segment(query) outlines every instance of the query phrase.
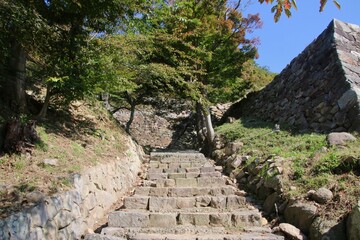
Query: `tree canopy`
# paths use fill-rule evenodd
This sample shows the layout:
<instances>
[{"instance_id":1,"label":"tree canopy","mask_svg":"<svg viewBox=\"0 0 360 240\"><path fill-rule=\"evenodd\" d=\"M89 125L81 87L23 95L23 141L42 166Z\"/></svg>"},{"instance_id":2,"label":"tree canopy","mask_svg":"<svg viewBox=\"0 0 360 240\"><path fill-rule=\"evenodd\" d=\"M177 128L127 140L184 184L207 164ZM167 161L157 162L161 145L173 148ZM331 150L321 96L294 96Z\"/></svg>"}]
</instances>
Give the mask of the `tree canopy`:
<instances>
[{"instance_id":1,"label":"tree canopy","mask_svg":"<svg viewBox=\"0 0 360 240\"><path fill-rule=\"evenodd\" d=\"M43 100L44 106L38 116L43 117L50 102L57 104L69 102L89 94L108 93L118 99L125 98L133 106L145 96L151 96L160 94L184 97L191 99L199 105L204 115L208 116L207 108L209 104L236 100L244 95L253 84L242 77L245 64L257 56L256 39L249 39L247 34L262 26L258 14L244 16L240 9L241 0L234 1L230 0L113 0L106 1L66 0L59 1L51 0L36 1L25 0L2 0L0 4L0 50L3 56L0 60L0 83L1 97L8 101L9 105L20 113L27 111L25 90L30 88L47 89ZM293 8L297 8L295 0L257 0L261 3L275 4L271 9L277 22L283 12L289 17ZM320 12L328 1L320 0ZM333 2L339 7L338 1Z\"/></svg>"}]
</instances>

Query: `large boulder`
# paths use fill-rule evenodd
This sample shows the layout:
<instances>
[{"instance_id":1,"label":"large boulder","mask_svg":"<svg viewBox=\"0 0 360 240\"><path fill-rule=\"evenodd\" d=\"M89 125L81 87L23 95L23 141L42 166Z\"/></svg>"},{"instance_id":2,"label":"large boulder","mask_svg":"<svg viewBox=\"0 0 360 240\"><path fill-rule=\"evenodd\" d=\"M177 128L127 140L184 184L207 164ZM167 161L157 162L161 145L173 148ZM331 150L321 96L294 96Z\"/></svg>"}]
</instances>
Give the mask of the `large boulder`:
<instances>
[{"instance_id":1,"label":"large boulder","mask_svg":"<svg viewBox=\"0 0 360 240\"><path fill-rule=\"evenodd\" d=\"M275 233L280 233L278 232L284 233L280 235L285 235L286 239L297 240L305 240L308 238L302 233L301 233L300 229L299 229L292 225L287 223L280 223L278 227L274 228L273 231Z\"/></svg>"},{"instance_id":2,"label":"large boulder","mask_svg":"<svg viewBox=\"0 0 360 240\"><path fill-rule=\"evenodd\" d=\"M324 204L328 202L333 198L333 194L329 189L325 188L320 188L312 194L311 197L313 200L320 204Z\"/></svg>"},{"instance_id":3,"label":"large boulder","mask_svg":"<svg viewBox=\"0 0 360 240\"><path fill-rule=\"evenodd\" d=\"M288 206L285 210L284 215L286 222L287 222L295 226L300 229L303 233L308 234L309 234L310 230L310 227L315 218L318 214L317 211L317 207L313 204L299 202L295 202L295 203Z\"/></svg>"},{"instance_id":4,"label":"large boulder","mask_svg":"<svg viewBox=\"0 0 360 240\"><path fill-rule=\"evenodd\" d=\"M328 144L331 146L344 145L349 141L355 141L356 139L352 134L345 132L332 132L334 133L330 133L327 137Z\"/></svg>"},{"instance_id":5,"label":"large boulder","mask_svg":"<svg viewBox=\"0 0 360 240\"><path fill-rule=\"evenodd\" d=\"M345 223L344 221L338 222L334 220L330 220L322 219L321 217L317 217L313 222L310 229L309 238L312 240L325 240L323 239L332 240L347 240L346 234Z\"/></svg>"},{"instance_id":6,"label":"large boulder","mask_svg":"<svg viewBox=\"0 0 360 240\"><path fill-rule=\"evenodd\" d=\"M354 207L347 220L347 235L349 240L356 240L360 239L360 199L355 207Z\"/></svg>"}]
</instances>

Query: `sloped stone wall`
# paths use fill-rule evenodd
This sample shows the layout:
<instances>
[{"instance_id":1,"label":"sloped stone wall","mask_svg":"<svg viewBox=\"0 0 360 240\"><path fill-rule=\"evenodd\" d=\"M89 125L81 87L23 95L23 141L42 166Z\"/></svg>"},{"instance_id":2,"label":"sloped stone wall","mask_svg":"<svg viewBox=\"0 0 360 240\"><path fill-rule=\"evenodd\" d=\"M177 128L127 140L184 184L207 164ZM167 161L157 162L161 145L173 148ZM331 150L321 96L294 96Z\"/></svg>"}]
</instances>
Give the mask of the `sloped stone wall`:
<instances>
[{"instance_id":1,"label":"sloped stone wall","mask_svg":"<svg viewBox=\"0 0 360 240\"><path fill-rule=\"evenodd\" d=\"M196 119L195 119L192 105L190 101L175 99L167 99L158 97L160 98L153 98L145 99L143 104L136 106L136 110L134 115L134 119L130 127L130 135L142 146L149 146L152 148L156 148L193 149L197 148L195 125L196 127ZM125 126L130 117L130 111L126 109L121 109L114 114L114 117L118 120L121 125Z\"/></svg>"},{"instance_id":2,"label":"sloped stone wall","mask_svg":"<svg viewBox=\"0 0 360 240\"><path fill-rule=\"evenodd\" d=\"M98 165L89 169L85 173L73 175L73 180L74 188L69 191L49 197L47 197L34 206L0 220L0 240L29 239L64 240L73 239L79 239L88 231L99 225L99 220L105 217L113 205L117 202L134 186L141 168L141 157L143 151L128 138L128 149L124 155L113 161L108 163Z\"/></svg>"},{"instance_id":3,"label":"sloped stone wall","mask_svg":"<svg viewBox=\"0 0 360 240\"><path fill-rule=\"evenodd\" d=\"M240 116L253 115L264 119L296 126L305 129L310 129L320 131L329 131L360 130L359 102L360 98L360 26L345 23L334 19L325 30L300 54L265 88L259 92L251 94L245 99L233 105L223 119L230 117L240 118ZM276 55L273 60L276 61Z\"/></svg>"}]
</instances>

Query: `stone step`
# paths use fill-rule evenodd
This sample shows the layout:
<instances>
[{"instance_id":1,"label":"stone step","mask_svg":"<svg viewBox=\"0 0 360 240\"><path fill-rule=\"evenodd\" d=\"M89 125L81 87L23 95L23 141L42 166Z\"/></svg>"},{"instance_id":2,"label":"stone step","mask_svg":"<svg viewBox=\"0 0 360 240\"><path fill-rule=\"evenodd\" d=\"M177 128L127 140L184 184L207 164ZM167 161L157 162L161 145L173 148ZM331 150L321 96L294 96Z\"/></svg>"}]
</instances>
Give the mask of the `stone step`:
<instances>
[{"instance_id":1,"label":"stone step","mask_svg":"<svg viewBox=\"0 0 360 240\"><path fill-rule=\"evenodd\" d=\"M273 234L269 234L247 233L243 233L241 234L223 234L213 235L215 234L209 235L186 235L170 234L166 235L160 234L137 234L129 237L128 239L135 240L284 240L284 237L278 236Z\"/></svg>"},{"instance_id":2,"label":"stone step","mask_svg":"<svg viewBox=\"0 0 360 240\"><path fill-rule=\"evenodd\" d=\"M261 226L262 222L262 216L257 210L236 210L229 212L191 212L179 211L157 213L155 212L147 212L138 210L126 211L120 211L109 213L108 224L109 227L120 227L124 228L129 227L154 227L167 228L175 227L179 225L210 226L231 228L232 227L257 226Z\"/></svg>"},{"instance_id":3,"label":"stone step","mask_svg":"<svg viewBox=\"0 0 360 240\"><path fill-rule=\"evenodd\" d=\"M162 234L217 234L251 233L266 234L271 233L271 229L267 227L252 227L254 226L249 227L237 228L238 229L232 228L232 229L221 227L212 227L214 226L208 227L204 226L200 228L192 225L188 226L183 226L179 225L171 228L158 228L154 227L144 228L137 228L129 227L131 228L108 227L102 229L101 234L109 236L121 237L125 237L126 235L143 233L148 234L154 234L152 233Z\"/></svg>"},{"instance_id":4,"label":"stone step","mask_svg":"<svg viewBox=\"0 0 360 240\"><path fill-rule=\"evenodd\" d=\"M205 160L203 161L179 161L167 163L163 163L159 161L155 161L151 160L149 163L149 168L160 168L164 169L185 168L204 167L214 166L214 164L210 162Z\"/></svg>"},{"instance_id":5,"label":"stone step","mask_svg":"<svg viewBox=\"0 0 360 240\"><path fill-rule=\"evenodd\" d=\"M272 240L282 240L285 238L283 237L271 234L271 229L267 227L244 227L240 229L227 229L223 227L206 227L204 226L200 228L195 226L178 226L170 228L121 228L109 227L102 229L101 235L99 234L92 234L91 236L87 236L86 240L115 240L132 239L131 236L146 236L148 237L144 239L153 239L154 235L160 235L167 238L171 236L174 237L178 236L181 239L188 239L192 237L210 236L223 237L223 239L237 239L229 236L243 237L239 239L244 239L248 240L253 239L263 240L267 239Z\"/></svg>"},{"instance_id":6,"label":"stone step","mask_svg":"<svg viewBox=\"0 0 360 240\"><path fill-rule=\"evenodd\" d=\"M194 172L182 172L184 173L174 172L166 173L160 171L158 172L148 172L146 175L146 180L166 179L189 178L187 179L194 178L214 177L221 177L223 173L215 171L207 172L202 172L198 173Z\"/></svg>"},{"instance_id":7,"label":"stone step","mask_svg":"<svg viewBox=\"0 0 360 240\"><path fill-rule=\"evenodd\" d=\"M100 234L98 234L92 233L94 234L90 234L86 235L84 239L87 240L128 240L128 238L124 236L124 237L109 236Z\"/></svg>"},{"instance_id":8,"label":"stone step","mask_svg":"<svg viewBox=\"0 0 360 240\"><path fill-rule=\"evenodd\" d=\"M140 234L138 233L151 234L155 234L153 233L160 234L226 234L227 230L223 227L208 227L204 226L200 228L195 226L183 226L179 225L175 227L162 228L152 227L144 228L146 227L136 228L131 227L129 228L109 227L103 228L101 234L109 236L121 237L125 237L129 235Z\"/></svg>"},{"instance_id":9,"label":"stone step","mask_svg":"<svg viewBox=\"0 0 360 240\"><path fill-rule=\"evenodd\" d=\"M150 155L151 160L155 160L157 161L170 163L171 162L175 162L180 160L185 161L193 160L194 161L199 160L203 160L205 161L206 159L202 153L196 152L191 152L186 151L182 152L151 152Z\"/></svg>"},{"instance_id":10,"label":"stone step","mask_svg":"<svg viewBox=\"0 0 360 240\"><path fill-rule=\"evenodd\" d=\"M218 172L222 172L222 167L218 166L211 166L213 165L208 166L204 165L200 166L193 166L189 167L185 166L186 167L178 166L178 164L175 166L164 166L154 167L150 166L148 169L148 173L195 173L202 174L200 173Z\"/></svg>"},{"instance_id":11,"label":"stone step","mask_svg":"<svg viewBox=\"0 0 360 240\"><path fill-rule=\"evenodd\" d=\"M246 198L242 196L233 195L223 196L218 196L202 195L204 196L180 197L176 196L176 197L138 196L125 197L124 202L124 209L146 209L152 211L156 211L178 209L190 208L201 207L210 207L224 209L237 209L246 206Z\"/></svg>"},{"instance_id":12,"label":"stone step","mask_svg":"<svg viewBox=\"0 0 360 240\"><path fill-rule=\"evenodd\" d=\"M134 240L172 240L170 239L179 240L283 240L286 239L282 236L275 235L270 233L250 233L228 234L215 234L207 235L201 234L203 235L181 234L159 234L153 233L151 234L141 233L139 234L130 234L123 237L118 237L105 235L95 234L87 235L85 240L129 240L127 239Z\"/></svg>"},{"instance_id":13,"label":"stone step","mask_svg":"<svg viewBox=\"0 0 360 240\"><path fill-rule=\"evenodd\" d=\"M167 197L165 196L172 197L186 197L206 195L214 196L229 195L234 195L245 196L245 192L241 191L234 187L229 185L226 185L222 187L199 187L195 188L189 187L178 188L174 187L139 187L135 189L134 196L152 196Z\"/></svg>"},{"instance_id":14,"label":"stone step","mask_svg":"<svg viewBox=\"0 0 360 240\"><path fill-rule=\"evenodd\" d=\"M211 177L205 176L207 177L191 178L178 178L170 179L163 177L165 178L155 178L151 180L144 180L148 182L145 186L157 187L161 188L166 187L171 187L186 188L190 187L194 188L203 187L219 187L226 186L226 182L227 182L226 178L224 176L218 177ZM150 183L149 185L147 184Z\"/></svg>"}]
</instances>

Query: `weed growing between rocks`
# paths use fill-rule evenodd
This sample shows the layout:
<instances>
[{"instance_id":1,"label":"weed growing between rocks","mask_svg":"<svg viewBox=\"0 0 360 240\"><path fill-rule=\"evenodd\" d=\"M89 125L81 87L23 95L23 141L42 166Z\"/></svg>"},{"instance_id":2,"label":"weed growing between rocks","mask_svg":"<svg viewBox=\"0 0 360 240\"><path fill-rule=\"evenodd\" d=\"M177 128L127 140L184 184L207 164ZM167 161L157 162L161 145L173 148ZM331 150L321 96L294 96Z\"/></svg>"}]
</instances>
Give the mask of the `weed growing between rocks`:
<instances>
[{"instance_id":1,"label":"weed growing between rocks","mask_svg":"<svg viewBox=\"0 0 360 240\"><path fill-rule=\"evenodd\" d=\"M252 185L253 180L253 188L258 188L261 182L271 178L271 172L268 167L280 158L281 166L276 168L283 172L281 173L283 192L283 197L290 199L303 199L305 200L309 198L308 191L315 190L324 187L332 191L334 197L326 204L319 205L319 214L328 219L341 219L347 214L360 198L360 192L357 187L360 186L360 157L359 138L355 141L339 146L329 146L326 134L315 133L311 132L302 132L292 129L287 126L280 126L280 131L274 131L275 124L265 122L252 118L243 118L230 124L225 124L216 128L216 132L220 137L225 145L230 142L241 142L237 151L236 156L241 159L241 164L235 167L229 165L230 173L234 178L243 179L248 170L257 175L257 177L250 178L244 185ZM223 161L228 161L227 157L215 152L216 156ZM231 159L232 164L236 163L234 155Z\"/></svg>"}]
</instances>

